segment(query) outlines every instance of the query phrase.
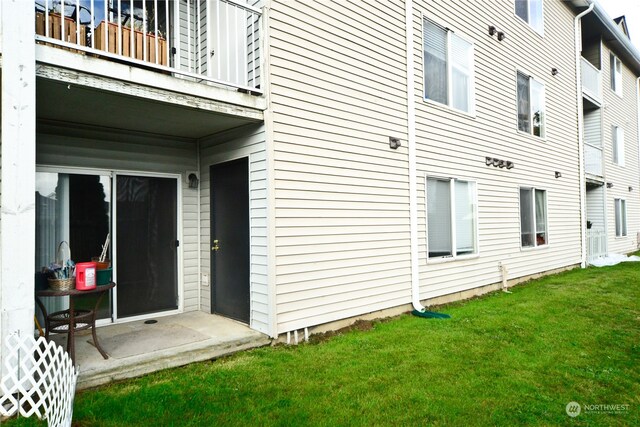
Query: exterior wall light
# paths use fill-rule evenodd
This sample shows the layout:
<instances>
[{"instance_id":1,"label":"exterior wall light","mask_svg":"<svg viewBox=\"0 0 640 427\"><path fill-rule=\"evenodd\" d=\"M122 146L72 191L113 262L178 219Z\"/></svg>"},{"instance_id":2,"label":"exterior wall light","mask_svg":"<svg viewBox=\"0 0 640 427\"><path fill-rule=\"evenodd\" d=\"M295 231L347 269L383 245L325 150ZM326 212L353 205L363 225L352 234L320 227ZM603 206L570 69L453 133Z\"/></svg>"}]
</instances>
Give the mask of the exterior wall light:
<instances>
[{"instance_id":1,"label":"exterior wall light","mask_svg":"<svg viewBox=\"0 0 640 427\"><path fill-rule=\"evenodd\" d=\"M504 32L500 31L497 33L497 37L498 41L504 41L502 40L506 39L506 34Z\"/></svg>"},{"instance_id":2,"label":"exterior wall light","mask_svg":"<svg viewBox=\"0 0 640 427\"><path fill-rule=\"evenodd\" d=\"M199 180L196 174L194 173L190 173L188 176L188 187L192 189L197 189L199 184Z\"/></svg>"},{"instance_id":3,"label":"exterior wall light","mask_svg":"<svg viewBox=\"0 0 640 427\"><path fill-rule=\"evenodd\" d=\"M389 138L389 147L394 150L400 147L401 145L401 143L399 139L398 138L390 137Z\"/></svg>"},{"instance_id":4,"label":"exterior wall light","mask_svg":"<svg viewBox=\"0 0 640 427\"><path fill-rule=\"evenodd\" d=\"M557 171L555 171L555 178L561 178L562 176L561 172Z\"/></svg>"}]
</instances>

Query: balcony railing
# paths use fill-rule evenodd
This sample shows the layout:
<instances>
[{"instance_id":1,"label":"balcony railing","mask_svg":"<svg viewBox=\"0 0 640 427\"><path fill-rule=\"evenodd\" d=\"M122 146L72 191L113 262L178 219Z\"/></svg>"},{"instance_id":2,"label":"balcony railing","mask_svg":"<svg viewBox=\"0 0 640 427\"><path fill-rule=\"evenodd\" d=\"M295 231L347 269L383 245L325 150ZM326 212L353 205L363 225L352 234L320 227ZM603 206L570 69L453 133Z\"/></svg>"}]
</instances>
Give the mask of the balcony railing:
<instances>
[{"instance_id":1,"label":"balcony railing","mask_svg":"<svg viewBox=\"0 0 640 427\"><path fill-rule=\"evenodd\" d=\"M254 93L261 93L261 35L262 29L261 10L255 6L260 0L69 0L35 0L36 12L36 42L63 48L81 54L89 54L163 72L190 79L228 86Z\"/></svg>"},{"instance_id":2,"label":"balcony railing","mask_svg":"<svg viewBox=\"0 0 640 427\"><path fill-rule=\"evenodd\" d=\"M583 93L595 100L600 101L602 97L601 84L601 72L587 60L581 57L581 76Z\"/></svg>"},{"instance_id":3,"label":"balcony railing","mask_svg":"<svg viewBox=\"0 0 640 427\"><path fill-rule=\"evenodd\" d=\"M596 258L607 256L606 238L606 234L604 229L596 228L587 229L586 238L587 236L587 257L588 263L593 262Z\"/></svg>"},{"instance_id":4,"label":"balcony railing","mask_svg":"<svg viewBox=\"0 0 640 427\"><path fill-rule=\"evenodd\" d=\"M602 157L602 148L597 147L587 144L584 145L585 157L585 170L587 174L599 176L603 176Z\"/></svg>"}]
</instances>

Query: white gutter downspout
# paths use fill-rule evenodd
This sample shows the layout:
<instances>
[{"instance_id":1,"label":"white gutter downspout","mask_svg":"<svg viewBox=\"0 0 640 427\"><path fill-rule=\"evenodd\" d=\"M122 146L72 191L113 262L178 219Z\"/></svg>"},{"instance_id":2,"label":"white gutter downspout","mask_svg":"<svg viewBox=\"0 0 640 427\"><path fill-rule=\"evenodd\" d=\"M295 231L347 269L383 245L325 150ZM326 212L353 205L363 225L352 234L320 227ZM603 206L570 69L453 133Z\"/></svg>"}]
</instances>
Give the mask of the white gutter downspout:
<instances>
[{"instance_id":1,"label":"white gutter downspout","mask_svg":"<svg viewBox=\"0 0 640 427\"><path fill-rule=\"evenodd\" d=\"M584 153L583 120L583 104L582 93L581 70L581 40L580 38L581 30L579 26L581 18L593 10L595 3L591 3L588 8L579 14L574 19L574 37L576 72L577 104L579 159L580 191L581 233L581 267L585 269L587 260L586 239L586 212L585 208L586 192L586 178L584 161L585 159Z\"/></svg>"},{"instance_id":2,"label":"white gutter downspout","mask_svg":"<svg viewBox=\"0 0 640 427\"><path fill-rule=\"evenodd\" d=\"M638 144L639 156L638 160L639 162L638 164L640 169L640 78L639 76L636 80L636 86L637 108L637 124ZM640 178L638 184L640 189ZM639 238L638 244L640 247L640 240Z\"/></svg>"},{"instance_id":3,"label":"white gutter downspout","mask_svg":"<svg viewBox=\"0 0 640 427\"><path fill-rule=\"evenodd\" d=\"M420 303L419 288L419 262L418 239L417 179L416 143L415 126L415 100L414 87L413 34L413 9L412 0L405 0L405 7L406 52L407 84L407 132L409 182L410 239L411 280L412 300L413 308L418 311L425 311L425 307Z\"/></svg>"}]
</instances>

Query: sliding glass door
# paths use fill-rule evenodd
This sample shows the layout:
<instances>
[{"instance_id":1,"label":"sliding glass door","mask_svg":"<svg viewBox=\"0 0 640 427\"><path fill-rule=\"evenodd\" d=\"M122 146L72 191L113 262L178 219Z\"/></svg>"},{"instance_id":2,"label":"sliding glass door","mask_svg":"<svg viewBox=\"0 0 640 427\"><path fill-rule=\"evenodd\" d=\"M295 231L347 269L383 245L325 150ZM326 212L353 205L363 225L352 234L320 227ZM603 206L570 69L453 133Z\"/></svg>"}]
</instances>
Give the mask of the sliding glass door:
<instances>
[{"instance_id":1,"label":"sliding glass door","mask_svg":"<svg viewBox=\"0 0 640 427\"><path fill-rule=\"evenodd\" d=\"M47 283L42 271L63 258L63 254L57 252L60 245L71 248L71 259L76 262L87 262L100 255L108 235L112 243L107 252L107 258L112 260L113 276L118 286L102 301L98 314L99 319L123 319L179 309L178 271L178 178L124 175L108 172L82 172L66 173L43 167L36 175L36 244L35 269L37 285L45 288ZM68 308L68 297L42 299L48 312L58 311ZM77 302L77 308L93 308L97 299L87 295Z\"/></svg>"},{"instance_id":2,"label":"sliding glass door","mask_svg":"<svg viewBox=\"0 0 640 427\"><path fill-rule=\"evenodd\" d=\"M117 258L116 262L117 274L117 317L122 318L178 309L178 285L177 251L178 246L177 213L177 180L173 178L122 175L118 174L116 178L116 230Z\"/></svg>"},{"instance_id":3,"label":"sliding glass door","mask_svg":"<svg viewBox=\"0 0 640 427\"><path fill-rule=\"evenodd\" d=\"M87 262L100 255L107 236L111 228L111 174L64 173L40 171L36 175L36 242L35 273L41 273L46 268L68 256L67 248L70 248L71 259L76 262ZM46 298L42 301L49 312L68 308L68 298L60 298ZM110 298L104 298L98 313L98 318L111 318L111 305ZM77 303L78 308L95 307L95 297L87 296ZM36 274L36 280L41 280L41 286L46 286L46 279L41 274Z\"/></svg>"}]
</instances>

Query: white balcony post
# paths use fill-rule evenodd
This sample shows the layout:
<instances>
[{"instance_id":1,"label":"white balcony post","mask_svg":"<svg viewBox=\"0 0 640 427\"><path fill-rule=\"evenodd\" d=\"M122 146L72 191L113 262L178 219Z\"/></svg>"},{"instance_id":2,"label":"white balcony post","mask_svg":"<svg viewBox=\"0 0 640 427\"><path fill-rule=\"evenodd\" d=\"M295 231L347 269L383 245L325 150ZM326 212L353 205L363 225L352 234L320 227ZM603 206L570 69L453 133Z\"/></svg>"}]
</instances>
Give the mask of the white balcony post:
<instances>
[{"instance_id":1,"label":"white balcony post","mask_svg":"<svg viewBox=\"0 0 640 427\"><path fill-rule=\"evenodd\" d=\"M32 2L20 0L2 0L2 21L3 36L1 101L2 115L1 124L2 130L1 153L0 241L0 342L4 344L5 336L17 330L22 335L33 334L34 296L35 222L35 165L36 139L35 124L36 120L35 99L35 9Z\"/></svg>"}]
</instances>

